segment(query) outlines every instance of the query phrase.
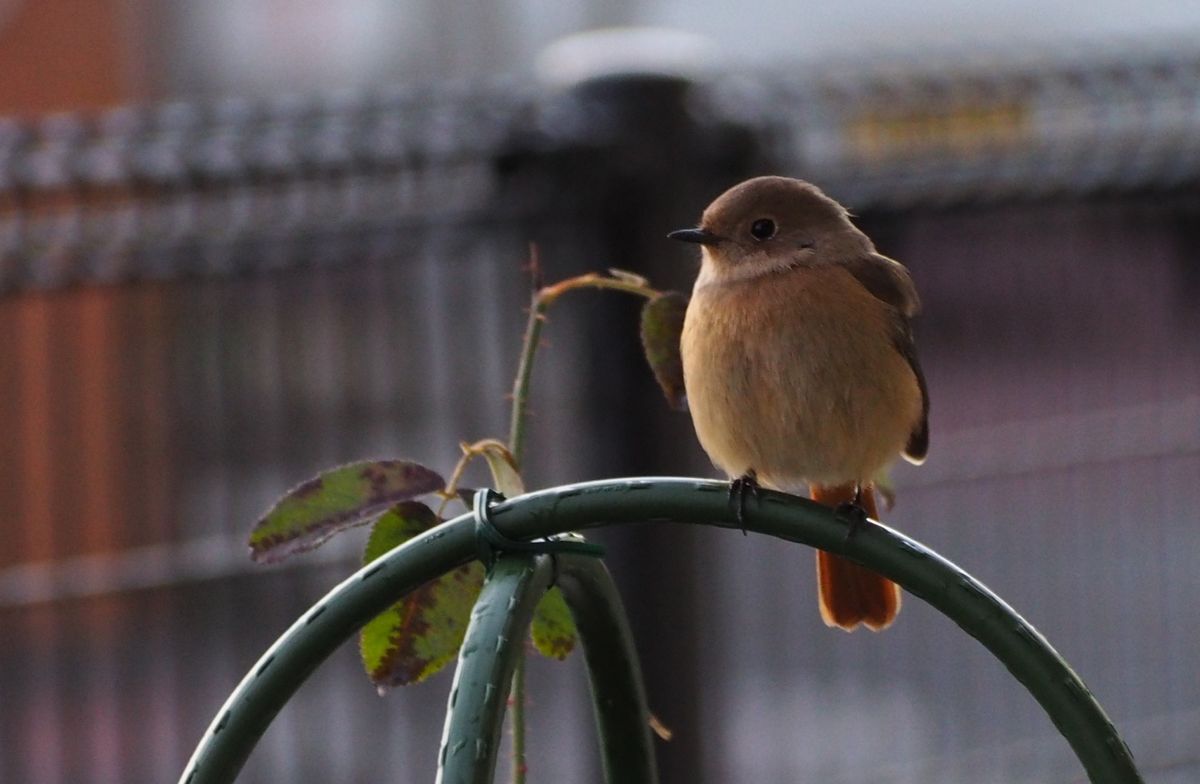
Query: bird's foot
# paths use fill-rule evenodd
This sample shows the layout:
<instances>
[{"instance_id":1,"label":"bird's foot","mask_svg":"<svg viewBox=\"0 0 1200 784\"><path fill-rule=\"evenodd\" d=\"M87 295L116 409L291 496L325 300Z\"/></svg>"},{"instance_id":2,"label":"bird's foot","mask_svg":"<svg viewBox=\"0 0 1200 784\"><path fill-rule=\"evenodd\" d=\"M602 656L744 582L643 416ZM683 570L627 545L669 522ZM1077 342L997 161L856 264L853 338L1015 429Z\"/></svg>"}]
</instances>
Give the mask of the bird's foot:
<instances>
[{"instance_id":1,"label":"bird's foot","mask_svg":"<svg viewBox=\"0 0 1200 784\"><path fill-rule=\"evenodd\" d=\"M734 508L737 521L744 535L747 534L744 517L746 497L748 493L758 499L760 487L758 483L755 469L750 469L744 474L730 482L729 501Z\"/></svg>"},{"instance_id":2,"label":"bird's foot","mask_svg":"<svg viewBox=\"0 0 1200 784\"><path fill-rule=\"evenodd\" d=\"M853 500L838 504L834 510L836 516L847 524L846 541L852 540L868 518L867 512L863 504L861 486L856 486Z\"/></svg>"}]
</instances>

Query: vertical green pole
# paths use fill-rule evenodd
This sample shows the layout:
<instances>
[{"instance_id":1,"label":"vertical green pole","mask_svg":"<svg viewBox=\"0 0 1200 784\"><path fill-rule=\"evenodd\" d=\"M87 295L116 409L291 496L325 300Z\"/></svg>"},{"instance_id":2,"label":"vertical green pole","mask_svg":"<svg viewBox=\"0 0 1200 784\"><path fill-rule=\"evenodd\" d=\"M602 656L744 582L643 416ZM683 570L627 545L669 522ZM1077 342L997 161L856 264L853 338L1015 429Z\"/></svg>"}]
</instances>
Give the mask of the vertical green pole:
<instances>
[{"instance_id":1,"label":"vertical green pole","mask_svg":"<svg viewBox=\"0 0 1200 784\"><path fill-rule=\"evenodd\" d=\"M472 614L460 653L451 692L438 763L437 784L491 784L513 670L522 651L534 610L541 597L550 586L553 571L551 557L509 554L498 557L489 574Z\"/></svg>"},{"instance_id":2,"label":"vertical green pole","mask_svg":"<svg viewBox=\"0 0 1200 784\"><path fill-rule=\"evenodd\" d=\"M606 568L598 558L578 555L533 556L511 553L498 558L476 605L462 647L450 695L438 767L438 784L492 784L512 671L525 640L534 609L554 577L561 588L575 620L588 671L607 784L658 784L643 682L631 634L617 591Z\"/></svg>"}]
</instances>

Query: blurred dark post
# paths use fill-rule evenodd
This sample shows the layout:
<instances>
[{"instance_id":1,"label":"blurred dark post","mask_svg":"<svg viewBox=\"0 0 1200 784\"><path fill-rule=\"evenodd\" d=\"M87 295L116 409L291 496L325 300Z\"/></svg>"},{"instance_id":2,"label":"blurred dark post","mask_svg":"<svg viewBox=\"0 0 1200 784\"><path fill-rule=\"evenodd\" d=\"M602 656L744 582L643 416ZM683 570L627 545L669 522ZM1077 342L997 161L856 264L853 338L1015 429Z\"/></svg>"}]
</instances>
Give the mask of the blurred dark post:
<instances>
[{"instance_id":1,"label":"blurred dark post","mask_svg":"<svg viewBox=\"0 0 1200 784\"><path fill-rule=\"evenodd\" d=\"M574 258L544 257L548 280L609 266L643 274L658 288L688 291L695 273L695 255L664 238L669 230L694 224L710 195L755 172L759 151L748 129L719 120L704 104L702 83L682 74L638 70L589 76L551 96L540 108L544 136L519 140L503 165L511 177L529 178L530 169L588 218L595 242L580 238ZM698 607L695 598L703 594L705 567L695 546L696 533L684 527L604 531L643 663L651 711L675 733L673 741L657 744L663 782L700 782L706 780L698 698L703 689L696 656L708 632L702 620L680 618ZM640 300L605 295L571 305L586 309L578 324L589 333L577 342L590 350L578 369L597 381L579 408L602 413L580 425L600 428L599 432L571 434L571 439L595 445L595 476L706 473L705 467L692 465L695 454L687 414L672 414L648 372L629 372L644 365L638 335Z\"/></svg>"}]
</instances>

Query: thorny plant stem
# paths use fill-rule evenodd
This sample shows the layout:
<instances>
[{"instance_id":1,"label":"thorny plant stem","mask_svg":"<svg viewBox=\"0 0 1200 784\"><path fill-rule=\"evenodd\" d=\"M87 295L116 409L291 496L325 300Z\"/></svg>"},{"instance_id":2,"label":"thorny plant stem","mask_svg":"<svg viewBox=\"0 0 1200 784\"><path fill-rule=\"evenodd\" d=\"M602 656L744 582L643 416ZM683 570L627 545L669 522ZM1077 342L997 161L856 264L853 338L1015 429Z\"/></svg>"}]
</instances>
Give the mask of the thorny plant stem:
<instances>
[{"instance_id":1,"label":"thorny plant stem","mask_svg":"<svg viewBox=\"0 0 1200 784\"><path fill-rule=\"evenodd\" d=\"M568 291L585 288L618 290L641 296L648 299L657 296L660 292L650 287L645 280L629 273L621 272L612 276L605 276L598 273L589 273L565 280L551 286L544 287L537 295L537 299L549 306L560 296Z\"/></svg>"},{"instance_id":2,"label":"thorny plant stem","mask_svg":"<svg viewBox=\"0 0 1200 784\"><path fill-rule=\"evenodd\" d=\"M541 291L534 292L522 345L521 354L512 394L510 429L508 447L520 471L522 467L526 421L529 393L535 356L545 318L546 304L540 300ZM526 784L527 775L525 696L526 655L522 649L516 659L511 688L512 772L511 779L514 784ZM535 251L531 264L537 264Z\"/></svg>"},{"instance_id":3,"label":"thorny plant stem","mask_svg":"<svg viewBox=\"0 0 1200 784\"><path fill-rule=\"evenodd\" d=\"M512 784L525 784L527 775L525 698L526 660L525 650L521 650L517 656L513 675L511 696L512 744Z\"/></svg>"},{"instance_id":4,"label":"thorny plant stem","mask_svg":"<svg viewBox=\"0 0 1200 784\"><path fill-rule=\"evenodd\" d=\"M583 288L608 289L627 292L649 299L659 294L644 279L628 273L614 272L611 276L589 273L535 289L530 306L518 367L511 395L511 413L508 448L520 471L523 465L525 434L534 361L549 307L565 292ZM525 686L526 660L523 652L517 657L512 684L511 709L512 735L512 784L525 784L527 771L526 750ZM540 283L541 272L536 246L531 251L530 265L536 286Z\"/></svg>"},{"instance_id":5,"label":"thorny plant stem","mask_svg":"<svg viewBox=\"0 0 1200 784\"><path fill-rule=\"evenodd\" d=\"M522 466L524 453L525 427L535 354L539 346L541 333L549 307L563 294L569 291L585 288L618 290L641 296L649 299L660 294L643 280L626 273L611 277L595 273L589 273L538 289L533 295L522 345L522 350L512 392L512 408L508 447L518 466Z\"/></svg>"},{"instance_id":6,"label":"thorny plant stem","mask_svg":"<svg viewBox=\"0 0 1200 784\"><path fill-rule=\"evenodd\" d=\"M525 428L534 360L545 318L546 304L541 302L540 291L533 296L522 345L522 350L512 392L511 417L508 444L509 450L516 461L519 469L523 468Z\"/></svg>"}]
</instances>

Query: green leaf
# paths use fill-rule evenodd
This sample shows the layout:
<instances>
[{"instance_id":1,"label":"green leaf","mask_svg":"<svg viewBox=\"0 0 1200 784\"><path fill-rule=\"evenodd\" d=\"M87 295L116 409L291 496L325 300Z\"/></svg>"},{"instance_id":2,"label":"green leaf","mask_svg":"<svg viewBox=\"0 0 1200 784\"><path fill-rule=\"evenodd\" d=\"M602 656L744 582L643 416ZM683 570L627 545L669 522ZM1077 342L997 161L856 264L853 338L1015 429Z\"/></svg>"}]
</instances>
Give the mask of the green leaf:
<instances>
[{"instance_id":1,"label":"green leaf","mask_svg":"<svg viewBox=\"0 0 1200 784\"><path fill-rule=\"evenodd\" d=\"M688 298L679 292L665 292L651 299L644 305L641 315L641 336L644 352L655 378L671 406L677 409L685 408L685 395L682 362L680 352L680 341Z\"/></svg>"},{"instance_id":2,"label":"green leaf","mask_svg":"<svg viewBox=\"0 0 1200 784\"><path fill-rule=\"evenodd\" d=\"M366 523L392 504L440 489L446 484L440 475L428 468L408 461L385 460L357 462L329 470L291 490L269 510L253 529L249 541L252 559L260 563L272 563L296 553L313 549L341 530Z\"/></svg>"},{"instance_id":3,"label":"green leaf","mask_svg":"<svg viewBox=\"0 0 1200 784\"><path fill-rule=\"evenodd\" d=\"M565 660L574 648L577 636L575 624L561 590L556 587L550 589L542 598L536 608L531 627L531 638L536 650L544 656L559 660Z\"/></svg>"},{"instance_id":4,"label":"green leaf","mask_svg":"<svg viewBox=\"0 0 1200 784\"><path fill-rule=\"evenodd\" d=\"M386 511L373 525L364 550L363 565L367 565L396 547L443 522L429 506L417 501L406 501L395 505Z\"/></svg>"},{"instance_id":5,"label":"green leaf","mask_svg":"<svg viewBox=\"0 0 1200 784\"><path fill-rule=\"evenodd\" d=\"M381 694L389 688L419 682L433 675L454 659L462 643L472 610L483 584L484 570L481 564L473 562L426 583L365 625L360 634L360 650L364 667ZM409 501L393 507L377 521L370 535L364 556L364 563L368 563L418 534L442 522L429 507L418 502Z\"/></svg>"}]
</instances>

